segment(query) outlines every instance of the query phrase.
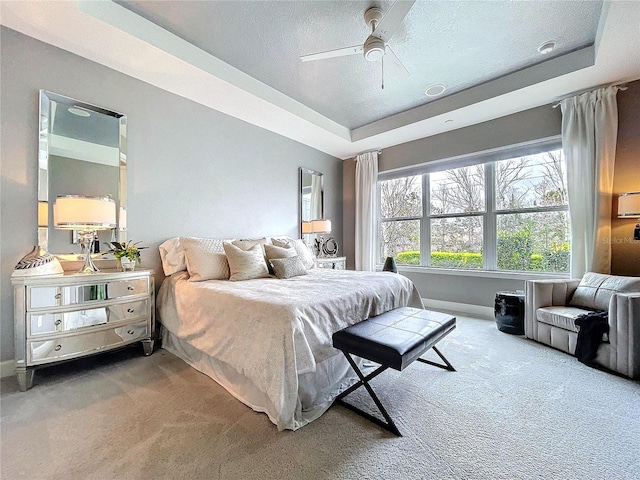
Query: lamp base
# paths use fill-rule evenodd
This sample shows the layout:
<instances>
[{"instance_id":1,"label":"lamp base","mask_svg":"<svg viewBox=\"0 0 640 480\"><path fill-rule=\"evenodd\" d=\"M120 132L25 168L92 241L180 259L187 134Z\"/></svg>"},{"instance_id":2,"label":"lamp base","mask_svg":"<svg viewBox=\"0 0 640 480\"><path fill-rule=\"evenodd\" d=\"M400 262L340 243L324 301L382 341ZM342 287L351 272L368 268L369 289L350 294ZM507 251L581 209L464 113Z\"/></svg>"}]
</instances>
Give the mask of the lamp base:
<instances>
[{"instance_id":1,"label":"lamp base","mask_svg":"<svg viewBox=\"0 0 640 480\"><path fill-rule=\"evenodd\" d=\"M92 260L91 253L93 250L94 236L94 232L90 232L92 233L83 234L80 239L81 245L85 253L85 262L81 269L78 270L77 273L87 274L91 274L96 273L101 271L96 267Z\"/></svg>"}]
</instances>

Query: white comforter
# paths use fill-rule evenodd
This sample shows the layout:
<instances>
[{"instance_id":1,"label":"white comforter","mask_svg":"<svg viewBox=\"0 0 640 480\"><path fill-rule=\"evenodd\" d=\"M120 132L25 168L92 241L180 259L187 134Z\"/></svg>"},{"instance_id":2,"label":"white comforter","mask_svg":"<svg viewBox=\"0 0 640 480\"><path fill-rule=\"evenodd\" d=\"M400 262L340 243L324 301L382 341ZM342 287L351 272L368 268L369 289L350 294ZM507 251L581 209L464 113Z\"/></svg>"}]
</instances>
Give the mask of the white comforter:
<instances>
[{"instance_id":1,"label":"white comforter","mask_svg":"<svg viewBox=\"0 0 640 480\"><path fill-rule=\"evenodd\" d=\"M333 348L331 337L334 332L370 317L401 306L423 307L420 295L410 280L398 274L315 269L306 275L284 280L269 278L235 282L216 280L189 283L187 272L180 272L164 280L158 296L158 309L161 322L170 332L206 354L229 364L241 374L251 379L257 387L266 394L279 414L275 422L279 429L294 428L294 416L298 394L298 375L316 371L316 364L340 352Z\"/></svg>"}]
</instances>

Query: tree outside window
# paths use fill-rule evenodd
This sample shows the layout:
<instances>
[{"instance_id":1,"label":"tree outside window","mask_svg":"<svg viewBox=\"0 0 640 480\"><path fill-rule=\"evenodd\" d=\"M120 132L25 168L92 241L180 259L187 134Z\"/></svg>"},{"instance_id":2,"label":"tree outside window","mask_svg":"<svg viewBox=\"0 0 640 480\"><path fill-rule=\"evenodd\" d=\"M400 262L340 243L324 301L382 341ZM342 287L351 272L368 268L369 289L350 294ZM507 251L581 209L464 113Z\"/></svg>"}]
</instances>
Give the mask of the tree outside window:
<instances>
[{"instance_id":1,"label":"tree outside window","mask_svg":"<svg viewBox=\"0 0 640 480\"><path fill-rule=\"evenodd\" d=\"M569 272L569 227L565 161L561 149L551 149L534 155L525 155L483 164L380 181L380 263L387 256L394 256L398 264L453 268L551 272ZM486 225L492 225L492 232L484 231ZM427 259L420 254L425 251L431 252ZM492 178L494 182L487 182L485 178Z\"/></svg>"}]
</instances>

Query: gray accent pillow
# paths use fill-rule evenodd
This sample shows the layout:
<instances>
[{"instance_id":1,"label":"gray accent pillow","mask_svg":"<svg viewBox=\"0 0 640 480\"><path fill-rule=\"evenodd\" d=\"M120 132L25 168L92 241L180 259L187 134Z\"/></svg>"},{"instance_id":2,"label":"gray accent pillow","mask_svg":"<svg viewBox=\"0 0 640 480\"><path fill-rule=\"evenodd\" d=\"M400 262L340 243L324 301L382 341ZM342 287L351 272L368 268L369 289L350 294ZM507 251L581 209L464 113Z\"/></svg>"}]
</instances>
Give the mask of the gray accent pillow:
<instances>
[{"instance_id":1,"label":"gray accent pillow","mask_svg":"<svg viewBox=\"0 0 640 480\"><path fill-rule=\"evenodd\" d=\"M265 259L269 267L269 271L272 275L274 273L272 268L270 264L270 260L275 259L287 258L297 256L296 250L292 247L282 247L269 244L263 244Z\"/></svg>"},{"instance_id":2,"label":"gray accent pillow","mask_svg":"<svg viewBox=\"0 0 640 480\"><path fill-rule=\"evenodd\" d=\"M611 297L614 293L619 293L640 292L640 277L629 277L603 274L591 272L586 272L574 293L570 302L571 306L600 310L608 310Z\"/></svg>"},{"instance_id":3,"label":"gray accent pillow","mask_svg":"<svg viewBox=\"0 0 640 480\"><path fill-rule=\"evenodd\" d=\"M293 247L302 261L306 269L314 268L315 264L315 259L314 255L304 241L300 239L279 239L273 238L272 241L274 245L284 247Z\"/></svg>"},{"instance_id":4,"label":"gray accent pillow","mask_svg":"<svg viewBox=\"0 0 640 480\"><path fill-rule=\"evenodd\" d=\"M298 255L292 257L270 260L270 263L277 278L281 279L285 279L297 276L306 275L307 271L300 258Z\"/></svg>"},{"instance_id":5,"label":"gray accent pillow","mask_svg":"<svg viewBox=\"0 0 640 480\"><path fill-rule=\"evenodd\" d=\"M256 244L247 251L226 241L223 245L228 261L230 272L229 280L234 281L239 281L260 278L264 278L269 276L267 265L264 258L263 249L261 244Z\"/></svg>"}]
</instances>

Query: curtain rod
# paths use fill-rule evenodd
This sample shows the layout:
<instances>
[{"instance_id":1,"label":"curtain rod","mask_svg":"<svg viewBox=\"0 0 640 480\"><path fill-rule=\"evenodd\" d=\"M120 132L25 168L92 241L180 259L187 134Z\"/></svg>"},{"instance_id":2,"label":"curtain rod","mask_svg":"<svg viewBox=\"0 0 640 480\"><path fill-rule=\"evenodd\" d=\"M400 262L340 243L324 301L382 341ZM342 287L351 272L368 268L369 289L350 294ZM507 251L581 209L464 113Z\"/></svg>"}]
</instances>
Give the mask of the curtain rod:
<instances>
[{"instance_id":1,"label":"curtain rod","mask_svg":"<svg viewBox=\"0 0 640 480\"><path fill-rule=\"evenodd\" d=\"M368 153L375 153L373 152L380 154L382 153L382 149L372 149L374 150L364 151L366 152L361 152L353 157L354 161L358 155L360 155Z\"/></svg>"},{"instance_id":2,"label":"curtain rod","mask_svg":"<svg viewBox=\"0 0 640 480\"><path fill-rule=\"evenodd\" d=\"M563 100L576 96L601 88L607 88L613 86L618 87L618 89L624 91L628 89L626 82L618 84L609 84L611 85L606 84L594 87L586 88L566 95L559 98L554 101L556 102L552 104L552 108L557 108Z\"/></svg>"}]
</instances>

